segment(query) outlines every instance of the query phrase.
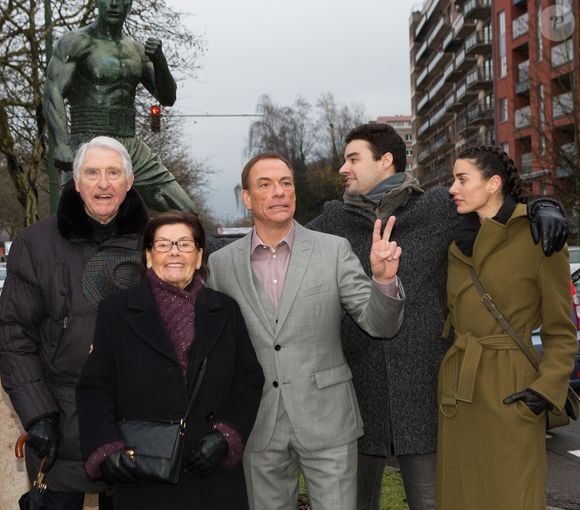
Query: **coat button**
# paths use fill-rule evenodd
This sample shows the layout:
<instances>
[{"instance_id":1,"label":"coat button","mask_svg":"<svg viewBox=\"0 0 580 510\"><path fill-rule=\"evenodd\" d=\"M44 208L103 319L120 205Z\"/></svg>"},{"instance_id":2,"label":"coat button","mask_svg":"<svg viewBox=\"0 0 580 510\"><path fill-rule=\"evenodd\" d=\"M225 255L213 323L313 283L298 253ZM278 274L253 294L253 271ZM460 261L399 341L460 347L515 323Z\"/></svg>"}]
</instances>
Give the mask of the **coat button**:
<instances>
[{"instance_id":1,"label":"coat button","mask_svg":"<svg viewBox=\"0 0 580 510\"><path fill-rule=\"evenodd\" d=\"M276 381L273 381L273 385L274 387L278 387L279 385L280 384Z\"/></svg>"},{"instance_id":2,"label":"coat button","mask_svg":"<svg viewBox=\"0 0 580 510\"><path fill-rule=\"evenodd\" d=\"M279 351L281 348L281 346L279 345L275 345L274 349L277 351Z\"/></svg>"},{"instance_id":3,"label":"coat button","mask_svg":"<svg viewBox=\"0 0 580 510\"><path fill-rule=\"evenodd\" d=\"M214 415L213 411L210 411L206 416L206 420L209 421L213 421L214 417Z\"/></svg>"}]
</instances>

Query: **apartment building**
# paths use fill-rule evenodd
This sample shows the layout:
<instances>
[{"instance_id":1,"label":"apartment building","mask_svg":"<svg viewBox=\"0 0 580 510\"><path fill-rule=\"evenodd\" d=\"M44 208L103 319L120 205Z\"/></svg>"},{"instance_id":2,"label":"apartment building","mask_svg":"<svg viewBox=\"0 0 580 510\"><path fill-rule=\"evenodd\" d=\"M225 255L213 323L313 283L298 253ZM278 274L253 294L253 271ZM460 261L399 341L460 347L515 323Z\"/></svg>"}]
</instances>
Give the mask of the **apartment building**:
<instances>
[{"instance_id":1,"label":"apartment building","mask_svg":"<svg viewBox=\"0 0 580 510\"><path fill-rule=\"evenodd\" d=\"M457 154L467 147L478 144L492 144L502 146L516 162L532 195L552 194L554 182L565 181L579 165L578 157L580 114L580 2L573 0L434 0L426 0L421 10L412 14L410 22L410 43L412 106L412 120L416 138L413 150L416 157L416 175L425 187L450 184L452 164Z\"/></svg>"},{"instance_id":2,"label":"apartment building","mask_svg":"<svg viewBox=\"0 0 580 510\"><path fill-rule=\"evenodd\" d=\"M497 33L497 41L494 47L496 78L497 116L496 137L498 144L512 156L531 195L536 196L552 194L554 186L563 185L573 172L578 172L578 154L580 119L580 83L578 79L580 68L580 2L571 0L560 1L548 0L494 0L494 29Z\"/></svg>"},{"instance_id":3,"label":"apartment building","mask_svg":"<svg viewBox=\"0 0 580 510\"><path fill-rule=\"evenodd\" d=\"M451 179L451 169L457 153L471 145L494 142L494 97L491 0L429 0L424 3L422 10L411 15L410 27L412 111L413 123L416 138L413 151L416 157L416 175L426 189L435 185L448 185Z\"/></svg>"},{"instance_id":4,"label":"apartment building","mask_svg":"<svg viewBox=\"0 0 580 510\"><path fill-rule=\"evenodd\" d=\"M412 117L409 115L396 115L392 116L381 116L376 119L376 123L388 124L392 126L398 134L402 137L406 144L406 149L407 163L405 171L409 172L414 175L415 163L413 148L414 139L413 141Z\"/></svg>"}]
</instances>

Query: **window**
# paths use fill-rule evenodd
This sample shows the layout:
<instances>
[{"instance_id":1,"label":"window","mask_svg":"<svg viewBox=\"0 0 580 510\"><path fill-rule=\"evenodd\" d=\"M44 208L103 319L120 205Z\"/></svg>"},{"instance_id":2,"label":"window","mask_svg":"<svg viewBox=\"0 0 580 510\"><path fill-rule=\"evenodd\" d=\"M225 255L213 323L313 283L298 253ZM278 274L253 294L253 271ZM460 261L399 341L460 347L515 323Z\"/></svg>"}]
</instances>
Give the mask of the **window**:
<instances>
[{"instance_id":1,"label":"window","mask_svg":"<svg viewBox=\"0 0 580 510\"><path fill-rule=\"evenodd\" d=\"M504 78L507 73L507 66L506 43L506 24L505 11L498 12L498 25L499 29L498 38L499 68L499 77Z\"/></svg>"},{"instance_id":2,"label":"window","mask_svg":"<svg viewBox=\"0 0 580 510\"><path fill-rule=\"evenodd\" d=\"M413 150L411 149L406 149L406 155L408 156L412 156L413 154Z\"/></svg>"},{"instance_id":3,"label":"window","mask_svg":"<svg viewBox=\"0 0 580 510\"><path fill-rule=\"evenodd\" d=\"M410 134L405 134L404 138L406 142L407 141L412 141L412 135Z\"/></svg>"},{"instance_id":4,"label":"window","mask_svg":"<svg viewBox=\"0 0 580 510\"><path fill-rule=\"evenodd\" d=\"M501 147L504 152L509 155L509 143L507 142L503 143L502 143Z\"/></svg>"},{"instance_id":5,"label":"window","mask_svg":"<svg viewBox=\"0 0 580 510\"><path fill-rule=\"evenodd\" d=\"M499 121L502 122L506 122L508 119L508 117L507 98L501 98L499 102Z\"/></svg>"},{"instance_id":6,"label":"window","mask_svg":"<svg viewBox=\"0 0 580 510\"><path fill-rule=\"evenodd\" d=\"M538 62L542 60L543 56L543 47L542 24L542 7L541 9L542 0L536 0L536 59Z\"/></svg>"}]
</instances>

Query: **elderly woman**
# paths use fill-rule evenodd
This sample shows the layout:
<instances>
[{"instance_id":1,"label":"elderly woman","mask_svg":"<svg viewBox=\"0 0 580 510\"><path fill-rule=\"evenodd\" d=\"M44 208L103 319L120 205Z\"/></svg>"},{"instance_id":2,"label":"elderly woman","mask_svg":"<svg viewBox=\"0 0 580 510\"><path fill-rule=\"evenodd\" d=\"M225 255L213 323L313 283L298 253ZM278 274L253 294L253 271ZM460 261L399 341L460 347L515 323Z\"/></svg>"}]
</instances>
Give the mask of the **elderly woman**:
<instances>
[{"instance_id":1,"label":"elderly woman","mask_svg":"<svg viewBox=\"0 0 580 510\"><path fill-rule=\"evenodd\" d=\"M506 153L494 147L480 146L461 153L454 165L451 195L462 220L449 251L447 286L449 318L454 331L454 343L442 361L439 377L439 415L437 464L438 508L442 510L546 510L546 454L545 447L546 409L564 412L568 380L577 346L576 331L570 319L570 285L567 249L547 257L532 240L521 184L516 167ZM489 296L534 356L530 331L540 325L544 356L537 371L513 338L506 332L482 301L472 269Z\"/></svg>"},{"instance_id":2,"label":"elderly woman","mask_svg":"<svg viewBox=\"0 0 580 510\"><path fill-rule=\"evenodd\" d=\"M143 232L145 276L139 284L102 302L99 309L92 351L81 375L77 389L77 398L82 452L88 474L94 478L101 478L114 485L115 509L204 509L247 509L244 477L240 461L244 442L251 431L260 401L264 379L238 306L234 300L223 294L204 287L205 266L204 257L205 236L203 226L194 214L186 212L162 213L150 221ZM132 469L131 459L118 426L120 420L179 420L183 416L204 359L206 363L198 394L186 419L187 426L182 467L177 485L143 481Z\"/></svg>"}]
</instances>

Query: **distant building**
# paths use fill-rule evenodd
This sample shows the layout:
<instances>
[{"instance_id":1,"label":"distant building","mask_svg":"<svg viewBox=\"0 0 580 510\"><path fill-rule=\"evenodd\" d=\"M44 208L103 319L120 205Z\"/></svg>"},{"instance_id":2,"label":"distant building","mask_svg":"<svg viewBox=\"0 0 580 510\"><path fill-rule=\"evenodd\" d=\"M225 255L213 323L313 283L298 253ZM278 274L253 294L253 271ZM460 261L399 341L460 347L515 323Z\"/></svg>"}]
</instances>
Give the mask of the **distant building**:
<instances>
[{"instance_id":1,"label":"distant building","mask_svg":"<svg viewBox=\"0 0 580 510\"><path fill-rule=\"evenodd\" d=\"M391 125L400 136L405 140L406 146L407 163L405 171L407 171L414 175L415 163L413 144L412 116L408 115L396 115L394 116L381 116L376 119L375 123L387 124Z\"/></svg>"},{"instance_id":2,"label":"distant building","mask_svg":"<svg viewBox=\"0 0 580 510\"><path fill-rule=\"evenodd\" d=\"M416 161L416 175L425 188L440 184L447 185L451 179L451 169L457 153L468 146L485 143L494 144L494 110L491 13L491 0L471 0L463 1L441 0L429 0L424 3L422 10L411 15L410 26L411 87L413 124L416 135L414 150Z\"/></svg>"},{"instance_id":3,"label":"distant building","mask_svg":"<svg viewBox=\"0 0 580 510\"><path fill-rule=\"evenodd\" d=\"M533 196L552 194L552 185L578 171L578 154L580 119L580 4L577 0L561 0L557 2L545 0L494 0L494 29L497 35L494 50L497 104L496 117L496 137L498 144L512 156Z\"/></svg>"},{"instance_id":4,"label":"distant building","mask_svg":"<svg viewBox=\"0 0 580 510\"><path fill-rule=\"evenodd\" d=\"M514 159L532 195L552 194L552 183L566 182L574 171L578 180L580 133L580 2L575 0L453 0L426 0L420 11L412 13L410 20L410 42L412 113L416 175L424 187L450 184L452 165L458 153L469 146L487 144L501 146Z\"/></svg>"}]
</instances>

